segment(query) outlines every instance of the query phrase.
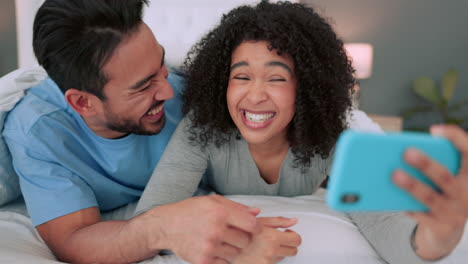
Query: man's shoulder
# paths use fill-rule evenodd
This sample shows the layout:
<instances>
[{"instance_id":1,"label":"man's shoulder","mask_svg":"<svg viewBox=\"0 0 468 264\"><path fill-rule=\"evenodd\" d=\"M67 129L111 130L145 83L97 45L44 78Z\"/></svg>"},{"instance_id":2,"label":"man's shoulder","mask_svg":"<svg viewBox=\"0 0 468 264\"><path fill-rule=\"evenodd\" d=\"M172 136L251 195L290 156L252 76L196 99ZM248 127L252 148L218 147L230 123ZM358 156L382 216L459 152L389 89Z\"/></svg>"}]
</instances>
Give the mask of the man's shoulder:
<instances>
[{"instance_id":1,"label":"man's shoulder","mask_svg":"<svg viewBox=\"0 0 468 264\"><path fill-rule=\"evenodd\" d=\"M174 90L175 93L178 94L182 94L185 88L186 82L185 74L179 70L171 69L169 75L167 79L170 84Z\"/></svg>"},{"instance_id":2,"label":"man's shoulder","mask_svg":"<svg viewBox=\"0 0 468 264\"><path fill-rule=\"evenodd\" d=\"M41 98L32 92L28 92L26 96L8 113L4 126L4 134L10 131L16 135L21 134L26 135L35 129L40 129L40 127L45 125L49 127L52 125L57 126L71 118L69 113L68 113L62 108Z\"/></svg>"}]
</instances>

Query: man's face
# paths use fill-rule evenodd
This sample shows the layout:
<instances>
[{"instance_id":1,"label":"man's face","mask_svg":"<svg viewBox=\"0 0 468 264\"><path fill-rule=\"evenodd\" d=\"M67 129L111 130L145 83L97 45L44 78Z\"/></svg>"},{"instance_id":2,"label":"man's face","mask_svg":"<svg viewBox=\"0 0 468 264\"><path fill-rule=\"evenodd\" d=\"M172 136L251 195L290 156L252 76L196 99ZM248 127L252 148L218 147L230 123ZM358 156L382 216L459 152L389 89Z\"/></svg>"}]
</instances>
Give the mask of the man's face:
<instances>
[{"instance_id":1,"label":"man's face","mask_svg":"<svg viewBox=\"0 0 468 264\"><path fill-rule=\"evenodd\" d=\"M164 110L164 101L173 97L173 90L167 81L168 71L164 64L164 49L156 40L152 32L145 24L141 24L138 31L120 44L115 51L108 63L104 66L103 70L109 80L103 90L106 99L101 101L100 110L98 114L99 125L101 130L99 134L107 138L116 138L124 136L130 133L149 135L157 134L161 131L165 123Z\"/></svg>"}]
</instances>

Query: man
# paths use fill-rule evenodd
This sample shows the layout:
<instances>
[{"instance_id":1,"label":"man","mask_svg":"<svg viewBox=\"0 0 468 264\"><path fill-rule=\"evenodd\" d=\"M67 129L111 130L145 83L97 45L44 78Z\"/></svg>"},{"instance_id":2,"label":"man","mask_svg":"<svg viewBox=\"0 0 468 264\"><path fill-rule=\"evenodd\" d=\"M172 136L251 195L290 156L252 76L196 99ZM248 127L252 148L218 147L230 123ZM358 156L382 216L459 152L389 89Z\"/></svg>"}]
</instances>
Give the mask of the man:
<instances>
[{"instance_id":1,"label":"man","mask_svg":"<svg viewBox=\"0 0 468 264\"><path fill-rule=\"evenodd\" d=\"M169 139L181 117L181 90L184 84L177 75L169 74L164 62L164 49L157 41L151 31L142 21L142 10L147 0L77 0L73 1L47 0L38 11L34 24L33 48L37 58L50 77L29 91L25 98L11 111L6 121L3 134L10 150L30 216L40 235L60 260L69 262L100 263L126 263L139 261L155 255L160 249L169 249L191 263L227 263L233 261L250 242L261 227L256 218L259 210L238 204L218 196L192 198L182 202L157 208L128 221L101 221L100 211L112 210L137 200L142 192ZM266 221L269 226L291 226L291 220L283 218ZM281 232L278 239L291 239L291 232ZM297 248L298 235L294 242Z\"/></svg>"},{"instance_id":2,"label":"man","mask_svg":"<svg viewBox=\"0 0 468 264\"><path fill-rule=\"evenodd\" d=\"M292 232L278 232L274 227L287 227L294 224L294 220L278 218L256 220L258 209L245 207L217 196L192 198L176 204L161 206L129 221L101 221L100 210L111 210L138 199L146 183L179 119L181 81L177 76L169 74L164 65L164 50L141 19L141 11L146 0L76 0L72 1L46 0L37 15L34 27L34 48L37 58L51 77L29 91L27 95L8 116L3 133L12 155L15 168L19 176L23 193L33 222L42 237L60 260L71 262L100 263L120 263L133 262L153 256L161 249L170 249L191 263L271 263L279 259L272 254L261 255L277 251L264 244L276 240L276 247L287 240L289 247L297 248L300 238ZM396 183L422 201L430 204L431 214L413 214L420 224L413 237L401 244L402 251L417 251L418 255L427 259L435 259L449 254L459 242L468 216L468 183L468 136L460 128L442 127L436 132L451 139L464 155L459 177L452 177L439 165L414 151L407 154L408 162L425 173L441 186L444 192L440 195L401 173L395 177ZM382 241L380 234L370 234L369 240ZM263 250L258 254L252 244ZM410 243L416 248L411 250Z\"/></svg>"}]
</instances>

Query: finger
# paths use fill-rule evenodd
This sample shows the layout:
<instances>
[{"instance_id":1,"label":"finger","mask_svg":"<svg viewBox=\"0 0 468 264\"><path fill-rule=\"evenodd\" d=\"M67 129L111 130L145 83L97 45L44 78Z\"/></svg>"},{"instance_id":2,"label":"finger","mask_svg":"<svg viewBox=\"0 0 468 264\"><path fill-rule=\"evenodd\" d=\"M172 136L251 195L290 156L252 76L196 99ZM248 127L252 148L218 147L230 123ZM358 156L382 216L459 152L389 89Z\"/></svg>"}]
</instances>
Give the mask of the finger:
<instances>
[{"instance_id":1,"label":"finger","mask_svg":"<svg viewBox=\"0 0 468 264\"><path fill-rule=\"evenodd\" d=\"M215 254L215 257L221 259L219 260L224 260L230 262L236 258L241 252L241 250L240 249L230 245L223 243L218 246L218 247Z\"/></svg>"},{"instance_id":2,"label":"finger","mask_svg":"<svg viewBox=\"0 0 468 264\"><path fill-rule=\"evenodd\" d=\"M223 197L219 196L215 196L216 200L221 203L221 205L227 213L227 225L237 228L245 232L250 233L259 233L260 231L259 225L257 225L257 219L255 215L251 212L247 206L229 200Z\"/></svg>"},{"instance_id":3,"label":"finger","mask_svg":"<svg viewBox=\"0 0 468 264\"><path fill-rule=\"evenodd\" d=\"M405 214L409 217L413 219L417 222L418 226L439 226L439 222L437 220L431 213L432 212L406 212Z\"/></svg>"},{"instance_id":4,"label":"finger","mask_svg":"<svg viewBox=\"0 0 468 264\"><path fill-rule=\"evenodd\" d=\"M407 163L421 171L424 174L438 186L442 191L445 194L452 198L458 197L461 193L460 186L457 182L457 179L443 166L437 162L433 160L418 150L413 148L410 148L404 152L404 158Z\"/></svg>"},{"instance_id":5,"label":"finger","mask_svg":"<svg viewBox=\"0 0 468 264\"><path fill-rule=\"evenodd\" d=\"M258 219L262 225L274 228L288 228L296 224L297 224L298 220L297 218L276 217L260 217Z\"/></svg>"},{"instance_id":6,"label":"finger","mask_svg":"<svg viewBox=\"0 0 468 264\"><path fill-rule=\"evenodd\" d=\"M227 224L229 228L235 228L241 231L246 233L248 235L258 234L260 231L260 224L257 223L257 218L254 216L248 213L236 211L230 211L227 219Z\"/></svg>"},{"instance_id":7,"label":"finger","mask_svg":"<svg viewBox=\"0 0 468 264\"><path fill-rule=\"evenodd\" d=\"M230 261L220 258L215 258L213 261L214 264L229 264L230 262Z\"/></svg>"},{"instance_id":8,"label":"finger","mask_svg":"<svg viewBox=\"0 0 468 264\"><path fill-rule=\"evenodd\" d=\"M228 244L241 249L246 248L249 244L251 240L251 236L247 233L239 230L240 229L234 228L229 228L224 232L226 232L223 238L224 242Z\"/></svg>"},{"instance_id":9,"label":"finger","mask_svg":"<svg viewBox=\"0 0 468 264\"><path fill-rule=\"evenodd\" d=\"M455 146L462 154L468 154L468 135L466 131L461 128L457 126L451 125L435 125L430 128L430 130L431 134L435 136L442 136L450 140Z\"/></svg>"},{"instance_id":10,"label":"finger","mask_svg":"<svg viewBox=\"0 0 468 264\"><path fill-rule=\"evenodd\" d=\"M246 210L252 212L256 212L261 210L259 209L254 207L250 207L246 205L239 203L235 202L224 197L220 195L213 195L212 197L225 206L235 209L240 210Z\"/></svg>"},{"instance_id":11,"label":"finger","mask_svg":"<svg viewBox=\"0 0 468 264\"><path fill-rule=\"evenodd\" d=\"M285 257L278 257L274 258L275 263L277 263L283 260Z\"/></svg>"},{"instance_id":12,"label":"finger","mask_svg":"<svg viewBox=\"0 0 468 264\"><path fill-rule=\"evenodd\" d=\"M420 224L429 224L432 222L433 222L434 217L432 216L430 212L426 213L416 212L407 212L406 215L413 219Z\"/></svg>"},{"instance_id":13,"label":"finger","mask_svg":"<svg viewBox=\"0 0 468 264\"><path fill-rule=\"evenodd\" d=\"M254 207L250 207L248 208L249 214L250 212L253 216L257 216L260 212L261 210L258 208Z\"/></svg>"},{"instance_id":14,"label":"finger","mask_svg":"<svg viewBox=\"0 0 468 264\"><path fill-rule=\"evenodd\" d=\"M468 178L468 133L459 127L452 125L433 125L430 130L431 134L437 136L442 136L446 138L451 141L460 152L462 156L462 160L459 172L463 176Z\"/></svg>"},{"instance_id":15,"label":"finger","mask_svg":"<svg viewBox=\"0 0 468 264\"><path fill-rule=\"evenodd\" d=\"M401 170L396 170L393 175L393 180L397 185L410 194L416 199L427 206L432 213L440 213L444 211L444 205L447 201L440 194L427 185L415 179Z\"/></svg>"},{"instance_id":16,"label":"finger","mask_svg":"<svg viewBox=\"0 0 468 264\"><path fill-rule=\"evenodd\" d=\"M286 242L282 243L282 246L294 247L298 247L302 243L302 239L300 235L296 232L292 230L288 229L283 232L288 236L286 238L285 236L285 241Z\"/></svg>"},{"instance_id":17,"label":"finger","mask_svg":"<svg viewBox=\"0 0 468 264\"><path fill-rule=\"evenodd\" d=\"M292 247L280 246L277 251L278 256L283 257L288 257L297 255L298 249L297 247Z\"/></svg>"}]
</instances>

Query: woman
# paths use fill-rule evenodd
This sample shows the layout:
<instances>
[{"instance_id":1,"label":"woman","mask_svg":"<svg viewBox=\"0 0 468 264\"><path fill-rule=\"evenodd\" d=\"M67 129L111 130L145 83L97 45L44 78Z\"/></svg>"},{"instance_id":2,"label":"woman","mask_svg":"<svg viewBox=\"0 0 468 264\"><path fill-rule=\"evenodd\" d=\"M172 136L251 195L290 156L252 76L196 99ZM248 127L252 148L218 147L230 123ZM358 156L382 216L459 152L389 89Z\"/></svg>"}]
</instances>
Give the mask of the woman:
<instances>
[{"instance_id":1,"label":"woman","mask_svg":"<svg viewBox=\"0 0 468 264\"><path fill-rule=\"evenodd\" d=\"M184 109L185 117L178 127L145 190L137 208L137 214L159 205L177 202L192 196L199 187L211 189L223 195L238 194L292 196L312 194L326 178L329 169L331 153L338 136L346 127L346 116L351 107L351 96L354 83L353 70L343 48L343 44L327 22L310 8L288 2L275 4L263 1L255 7L242 6L225 15L218 26L210 32L194 47L185 63L187 75ZM374 246L389 262L401 260L405 263L423 262L410 246L410 237L417 224L400 214L354 215L353 219ZM385 228L404 230L389 236L379 236L378 227L367 228L380 218L393 219L399 226L391 224ZM394 252L386 243L398 243L404 251Z\"/></svg>"},{"instance_id":2,"label":"woman","mask_svg":"<svg viewBox=\"0 0 468 264\"><path fill-rule=\"evenodd\" d=\"M329 25L311 9L298 4L289 3L273 4L265 1L254 7L243 6L233 10L223 18L220 25L208 34L195 46L186 62L187 84L185 95L184 112L186 116L175 133L145 193L154 192L149 200L163 204L174 201L170 195L177 195L177 200L192 196L204 174L203 185L223 194L248 194L294 196L314 193L326 176L330 161L329 156L338 136L346 127L346 117L351 105L350 94L354 85L353 70L343 49L343 44ZM173 185L172 181L183 181L189 181L180 186L180 192L159 190L162 185ZM167 169L173 177L164 177ZM157 189L152 189L152 183L157 183ZM144 194L142 202L146 201Z\"/></svg>"}]
</instances>

